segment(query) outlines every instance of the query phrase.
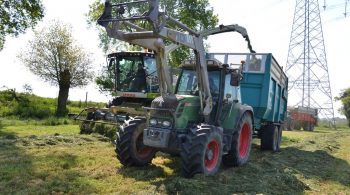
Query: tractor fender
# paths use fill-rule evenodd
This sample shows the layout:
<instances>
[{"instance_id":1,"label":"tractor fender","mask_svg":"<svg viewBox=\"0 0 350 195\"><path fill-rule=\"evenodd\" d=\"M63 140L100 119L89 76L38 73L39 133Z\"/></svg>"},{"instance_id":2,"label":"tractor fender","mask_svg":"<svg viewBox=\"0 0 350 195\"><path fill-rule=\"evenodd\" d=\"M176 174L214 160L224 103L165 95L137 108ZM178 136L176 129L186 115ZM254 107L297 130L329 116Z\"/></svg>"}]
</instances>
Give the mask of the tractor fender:
<instances>
[{"instance_id":1,"label":"tractor fender","mask_svg":"<svg viewBox=\"0 0 350 195\"><path fill-rule=\"evenodd\" d=\"M238 129L239 127L239 122L243 115L244 114L247 112L251 114L252 120L252 124L254 127L253 123L254 125L254 117L253 108L250 106L245 104L241 104L237 106L234 107L237 109L238 114L236 116L234 123L235 125L232 133L235 133L233 132L240 130Z\"/></svg>"},{"instance_id":2,"label":"tractor fender","mask_svg":"<svg viewBox=\"0 0 350 195\"><path fill-rule=\"evenodd\" d=\"M253 125L254 123L254 117L253 108L250 106L245 104L235 103L232 107L230 112L225 118L222 124L223 128L225 129L224 133L227 134L232 134L236 131L238 131L238 124L241 118L245 112L251 113Z\"/></svg>"}]
</instances>

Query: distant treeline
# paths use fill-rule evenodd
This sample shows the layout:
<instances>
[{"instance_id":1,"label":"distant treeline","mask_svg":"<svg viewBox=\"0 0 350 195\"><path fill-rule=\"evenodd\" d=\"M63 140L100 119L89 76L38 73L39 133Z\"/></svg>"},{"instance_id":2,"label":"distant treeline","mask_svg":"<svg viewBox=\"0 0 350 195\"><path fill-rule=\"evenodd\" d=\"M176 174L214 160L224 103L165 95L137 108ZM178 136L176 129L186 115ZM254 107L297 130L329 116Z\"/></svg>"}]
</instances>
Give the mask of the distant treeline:
<instances>
[{"instance_id":1,"label":"distant treeline","mask_svg":"<svg viewBox=\"0 0 350 195\"><path fill-rule=\"evenodd\" d=\"M17 92L13 89L8 89L0 91L0 117L12 117L21 119L25 119L29 118L34 119L44 119L55 116L55 113L57 105L57 98L45 98L37 96L31 93L21 93ZM83 108L93 106L98 107L102 107L106 104L102 103L90 102L90 101L86 103L81 101L68 101L67 107L70 113L79 113Z\"/></svg>"}]
</instances>

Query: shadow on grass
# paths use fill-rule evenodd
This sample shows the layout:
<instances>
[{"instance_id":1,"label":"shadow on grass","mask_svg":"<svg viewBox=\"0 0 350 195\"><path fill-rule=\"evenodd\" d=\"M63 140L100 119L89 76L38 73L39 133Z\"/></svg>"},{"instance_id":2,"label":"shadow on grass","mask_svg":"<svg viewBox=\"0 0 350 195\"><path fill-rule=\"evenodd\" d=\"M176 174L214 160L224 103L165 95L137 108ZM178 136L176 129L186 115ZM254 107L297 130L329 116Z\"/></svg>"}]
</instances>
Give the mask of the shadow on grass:
<instances>
[{"instance_id":1,"label":"shadow on grass","mask_svg":"<svg viewBox=\"0 0 350 195\"><path fill-rule=\"evenodd\" d=\"M320 181L330 181L334 182L350 187L350 166L347 161L335 157L331 155L327 152L323 150L317 150L312 152L303 150L293 147L286 147L280 155L280 158L275 159L284 167L292 172L296 174L301 174L306 179L316 179Z\"/></svg>"},{"instance_id":2,"label":"shadow on grass","mask_svg":"<svg viewBox=\"0 0 350 195\"><path fill-rule=\"evenodd\" d=\"M12 132L4 131L4 127L5 127L0 118L0 138L12 139L16 139L17 138L16 134Z\"/></svg>"},{"instance_id":3,"label":"shadow on grass","mask_svg":"<svg viewBox=\"0 0 350 195\"><path fill-rule=\"evenodd\" d=\"M88 183L81 179L84 175L71 168L75 166L77 157L73 155L63 153L51 154L47 153L45 146L27 146L23 145L22 138L18 137L15 133L4 132L2 127L0 127L0 192L3 194L42 194L63 193L78 194L82 192L89 193L93 193L97 190Z\"/></svg>"},{"instance_id":4,"label":"shadow on grass","mask_svg":"<svg viewBox=\"0 0 350 195\"><path fill-rule=\"evenodd\" d=\"M303 194L308 190L314 190L314 186L307 182L312 179L315 182L330 181L350 187L350 166L346 161L334 157L324 151L319 150L314 152L306 151L293 147L284 148L280 153L265 152L261 152L258 145L253 145L253 149L250 158L249 163L241 167L232 168L222 167L216 176L209 177L199 174L195 175L193 179L186 179L181 176L181 162L180 158L169 157L165 156L164 158L170 158L170 161L164 161L167 163L155 164L145 167L140 167L121 168L118 173L128 178L133 178L139 181L147 181L154 185L156 193L179 194L221 194L244 193L283 194ZM168 174L167 169L173 170L173 174Z\"/></svg>"}]
</instances>

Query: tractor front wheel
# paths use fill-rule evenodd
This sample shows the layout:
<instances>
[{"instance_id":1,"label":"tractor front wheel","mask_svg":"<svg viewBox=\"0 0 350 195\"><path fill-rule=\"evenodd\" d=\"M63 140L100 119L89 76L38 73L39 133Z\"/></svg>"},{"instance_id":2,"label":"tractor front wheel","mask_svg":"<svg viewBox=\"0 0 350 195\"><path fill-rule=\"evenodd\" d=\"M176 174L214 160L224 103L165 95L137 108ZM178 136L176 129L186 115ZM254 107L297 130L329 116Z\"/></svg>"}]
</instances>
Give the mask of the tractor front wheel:
<instances>
[{"instance_id":1,"label":"tractor front wheel","mask_svg":"<svg viewBox=\"0 0 350 195\"><path fill-rule=\"evenodd\" d=\"M251 148L252 134L252 119L250 114L249 113L245 113L241 118L239 122L238 131L234 132L232 139L232 142L230 150L223 158L223 164L226 166L240 166L246 163L248 160Z\"/></svg>"},{"instance_id":2,"label":"tractor front wheel","mask_svg":"<svg viewBox=\"0 0 350 195\"><path fill-rule=\"evenodd\" d=\"M143 131L146 127L146 119L139 117L137 118L131 119L127 121L122 125L119 131L116 136L117 138L115 142L116 146L116 150L117 157L121 163L125 166L144 166L150 163L154 157L157 150L151 147L143 145Z\"/></svg>"},{"instance_id":3,"label":"tractor front wheel","mask_svg":"<svg viewBox=\"0 0 350 195\"><path fill-rule=\"evenodd\" d=\"M180 154L182 161L182 169L184 177L190 178L197 173L203 173L210 176L216 174L220 168L222 156L222 136L219 131L219 130L214 127L203 126L194 131L196 132L186 136L186 139L182 145Z\"/></svg>"}]
</instances>

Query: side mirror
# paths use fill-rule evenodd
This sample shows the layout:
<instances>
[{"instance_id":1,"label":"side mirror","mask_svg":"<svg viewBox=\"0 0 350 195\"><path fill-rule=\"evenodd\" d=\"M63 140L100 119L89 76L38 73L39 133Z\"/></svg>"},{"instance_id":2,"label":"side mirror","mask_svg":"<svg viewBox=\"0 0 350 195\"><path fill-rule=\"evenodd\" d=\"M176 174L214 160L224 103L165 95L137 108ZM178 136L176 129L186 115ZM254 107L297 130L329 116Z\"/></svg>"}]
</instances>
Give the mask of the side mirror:
<instances>
[{"instance_id":1,"label":"side mirror","mask_svg":"<svg viewBox=\"0 0 350 195\"><path fill-rule=\"evenodd\" d=\"M235 86L236 87L240 85L241 75L239 72L235 71L233 71L232 73L231 71L231 75L230 84L231 86Z\"/></svg>"}]
</instances>

